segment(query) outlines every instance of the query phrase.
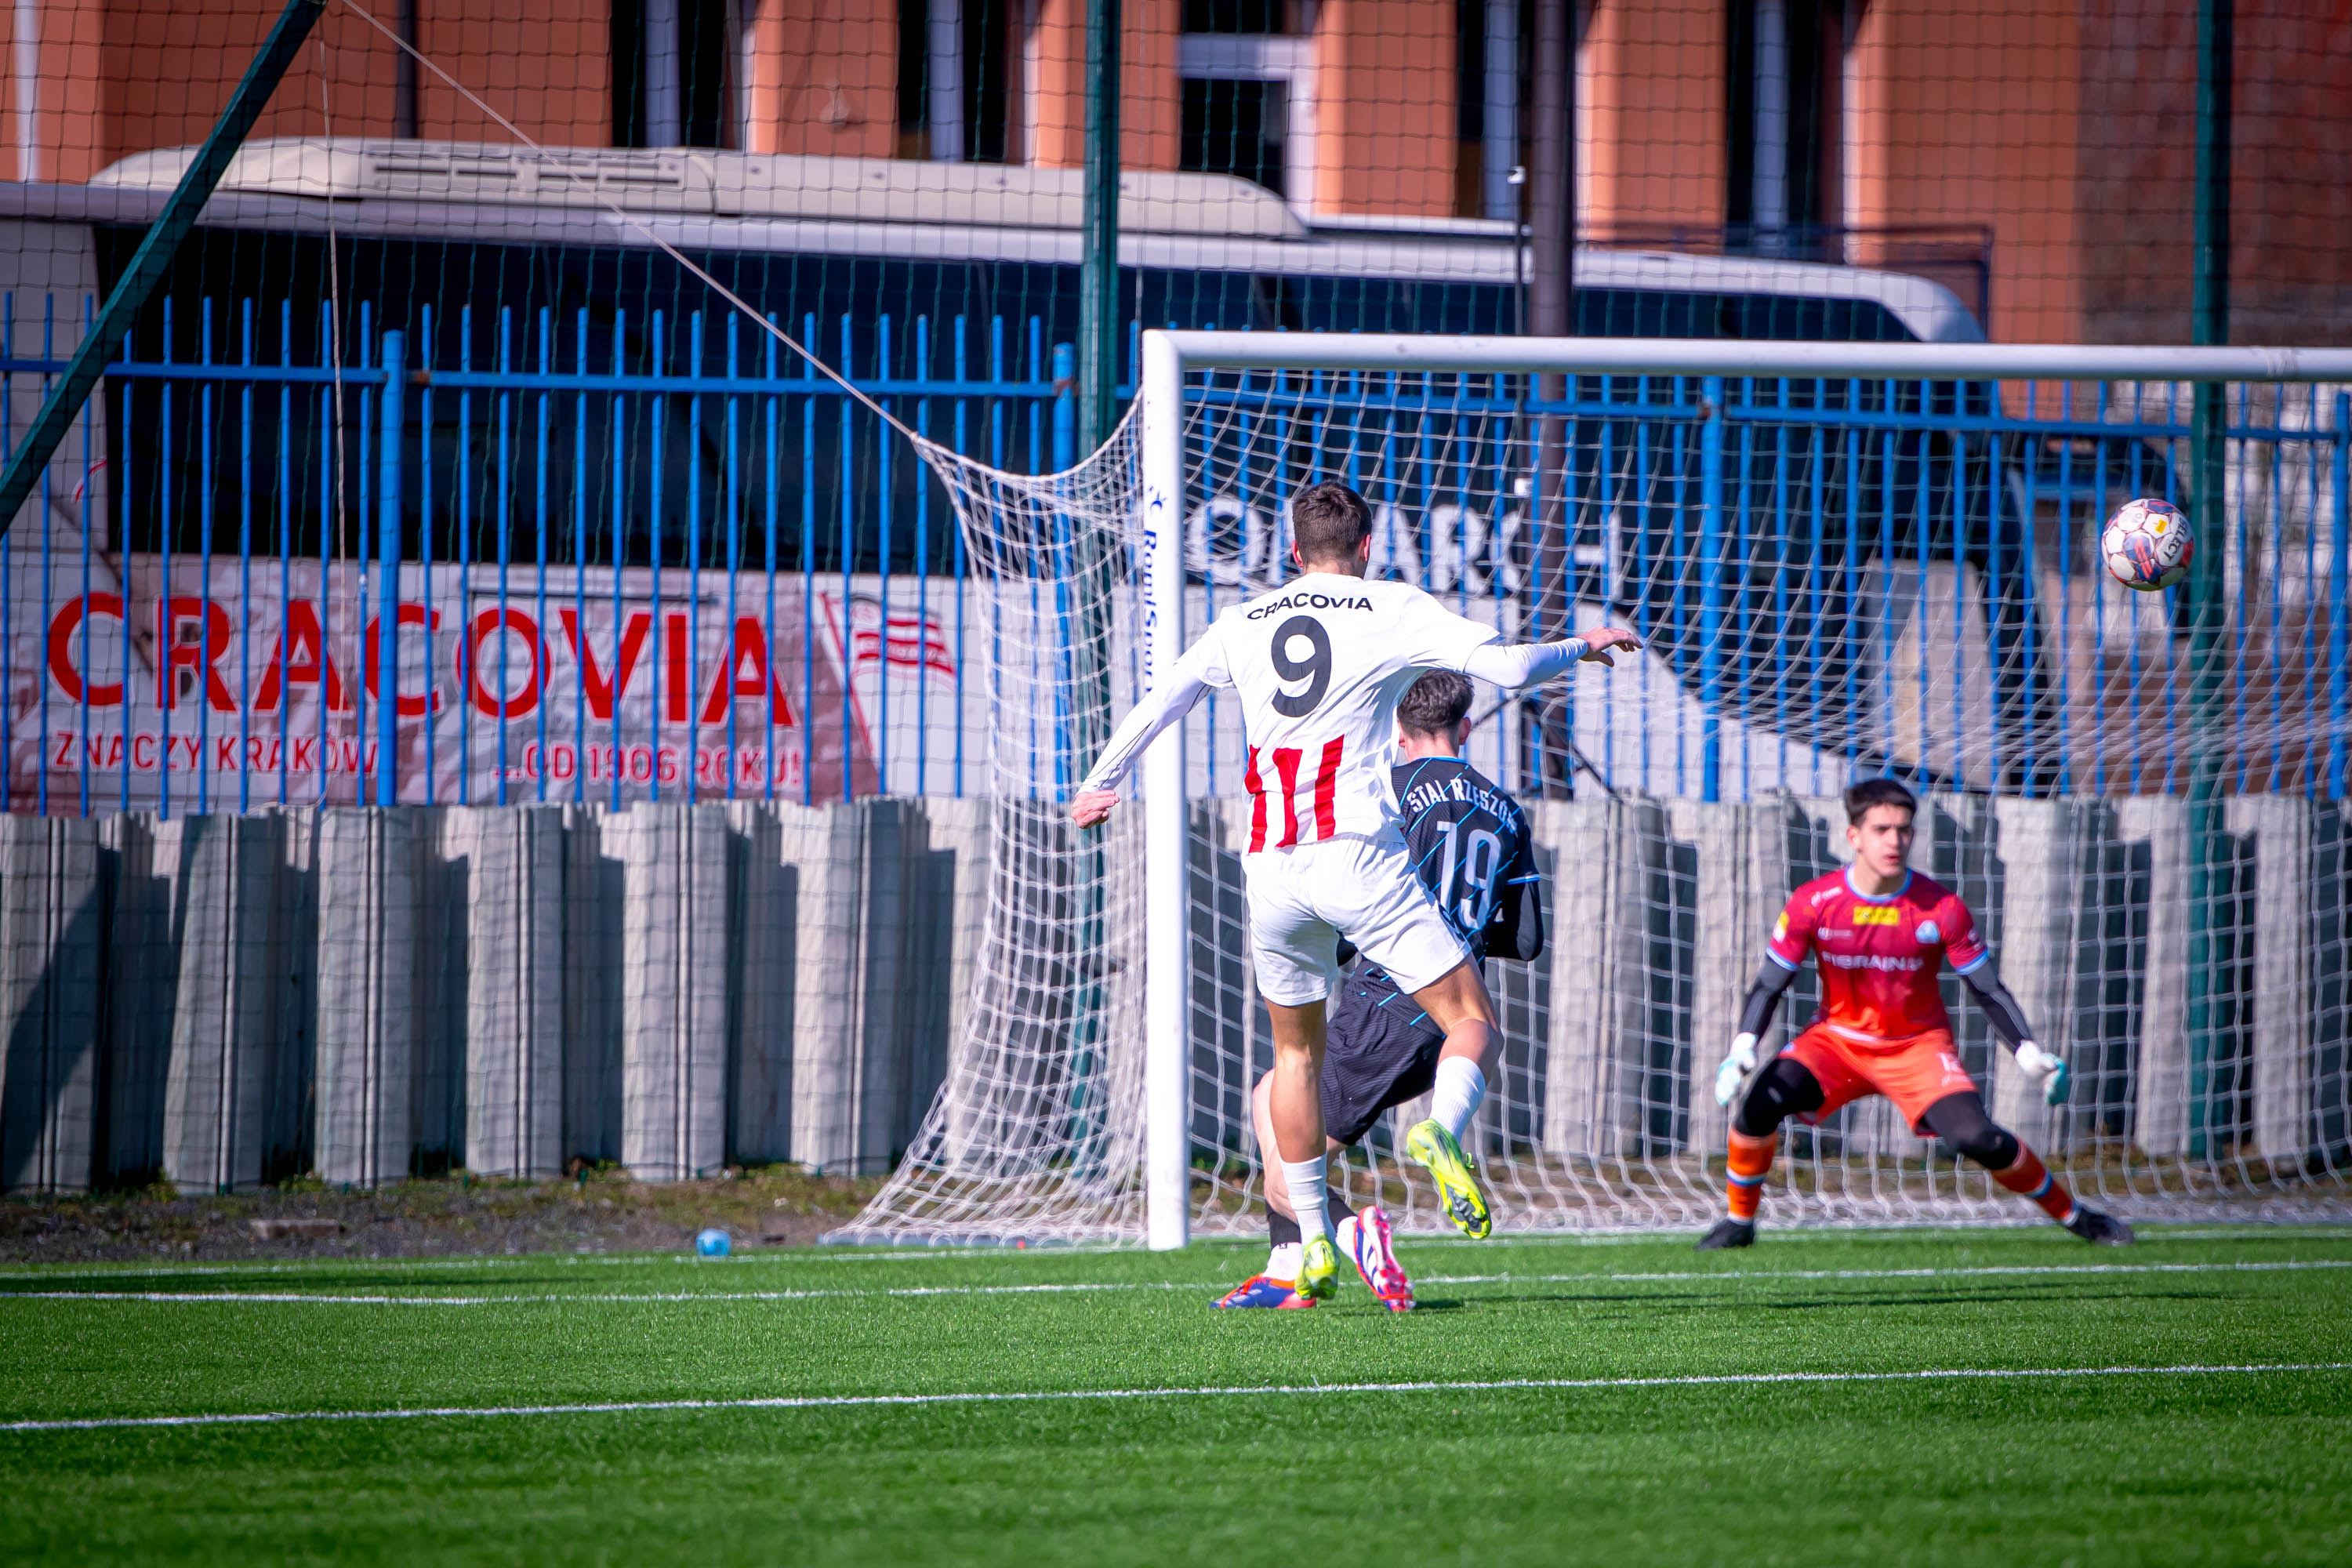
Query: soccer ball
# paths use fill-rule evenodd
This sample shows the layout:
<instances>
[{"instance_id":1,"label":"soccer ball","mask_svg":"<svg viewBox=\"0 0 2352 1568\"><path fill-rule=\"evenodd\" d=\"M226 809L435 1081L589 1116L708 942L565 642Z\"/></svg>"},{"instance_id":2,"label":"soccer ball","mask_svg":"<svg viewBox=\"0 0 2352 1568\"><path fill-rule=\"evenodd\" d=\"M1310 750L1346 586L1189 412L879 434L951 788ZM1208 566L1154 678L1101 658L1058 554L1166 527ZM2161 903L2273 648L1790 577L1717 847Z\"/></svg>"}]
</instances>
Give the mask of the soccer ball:
<instances>
[{"instance_id":1,"label":"soccer ball","mask_svg":"<svg viewBox=\"0 0 2352 1568\"><path fill-rule=\"evenodd\" d=\"M2135 590L2153 593L2177 584L2188 575L2196 543L2187 519L2178 508L2160 499L2141 498L2126 501L2105 524L2101 550L2107 568L2119 582Z\"/></svg>"}]
</instances>

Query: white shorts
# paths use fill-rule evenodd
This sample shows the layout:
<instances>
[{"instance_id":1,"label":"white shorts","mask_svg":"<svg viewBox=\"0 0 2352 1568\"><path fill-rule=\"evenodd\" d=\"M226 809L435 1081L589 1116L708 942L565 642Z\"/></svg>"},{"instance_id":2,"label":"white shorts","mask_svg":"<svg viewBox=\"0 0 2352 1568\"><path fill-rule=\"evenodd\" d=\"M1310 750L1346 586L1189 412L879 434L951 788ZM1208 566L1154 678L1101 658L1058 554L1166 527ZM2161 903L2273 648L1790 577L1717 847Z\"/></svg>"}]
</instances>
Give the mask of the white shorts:
<instances>
[{"instance_id":1,"label":"white shorts","mask_svg":"<svg viewBox=\"0 0 2352 1568\"><path fill-rule=\"evenodd\" d=\"M1269 1001L1296 1007L1328 998L1338 987L1337 944L1342 935L1409 994L1437 981L1470 956L1414 872L1410 853L1401 837L1347 837L1243 856L1257 989Z\"/></svg>"}]
</instances>

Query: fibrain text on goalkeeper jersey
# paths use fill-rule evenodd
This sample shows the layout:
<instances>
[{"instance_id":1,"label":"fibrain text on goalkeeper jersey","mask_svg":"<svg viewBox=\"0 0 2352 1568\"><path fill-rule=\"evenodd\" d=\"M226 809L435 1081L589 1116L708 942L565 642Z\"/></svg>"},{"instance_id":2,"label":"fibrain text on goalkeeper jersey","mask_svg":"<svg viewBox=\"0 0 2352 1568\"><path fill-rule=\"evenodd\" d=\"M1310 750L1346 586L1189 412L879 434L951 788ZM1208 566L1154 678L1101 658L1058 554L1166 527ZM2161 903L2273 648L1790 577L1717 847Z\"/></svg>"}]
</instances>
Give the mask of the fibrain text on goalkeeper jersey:
<instances>
[{"instance_id":1,"label":"fibrain text on goalkeeper jersey","mask_svg":"<svg viewBox=\"0 0 2352 1568\"><path fill-rule=\"evenodd\" d=\"M1397 702L1423 670L1433 668L1459 669L1471 651L1496 639L1496 630L1454 614L1417 586L1312 572L1223 614L1187 655L1206 684L1233 689L1243 704L1247 747L1244 784L1254 800L1247 851L1260 853L1349 836L1373 836L1391 831L1398 816L1391 780Z\"/></svg>"}]
</instances>

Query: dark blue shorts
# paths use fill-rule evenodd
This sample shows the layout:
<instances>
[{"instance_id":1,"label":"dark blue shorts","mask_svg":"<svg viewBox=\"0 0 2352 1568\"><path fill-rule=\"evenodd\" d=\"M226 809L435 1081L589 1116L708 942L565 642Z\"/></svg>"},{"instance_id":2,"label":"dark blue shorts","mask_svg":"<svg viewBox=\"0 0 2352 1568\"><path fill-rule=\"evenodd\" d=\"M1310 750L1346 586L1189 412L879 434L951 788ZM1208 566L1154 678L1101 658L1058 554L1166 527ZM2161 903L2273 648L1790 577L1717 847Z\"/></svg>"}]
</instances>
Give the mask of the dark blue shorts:
<instances>
[{"instance_id":1,"label":"dark blue shorts","mask_svg":"<svg viewBox=\"0 0 2352 1568\"><path fill-rule=\"evenodd\" d=\"M1358 1142L1386 1110L1430 1091L1445 1037L1410 996L1399 993L1384 975L1371 980L1356 974L1343 982L1337 1008L1329 1015L1321 1082L1324 1118L1328 1137L1347 1145Z\"/></svg>"}]
</instances>

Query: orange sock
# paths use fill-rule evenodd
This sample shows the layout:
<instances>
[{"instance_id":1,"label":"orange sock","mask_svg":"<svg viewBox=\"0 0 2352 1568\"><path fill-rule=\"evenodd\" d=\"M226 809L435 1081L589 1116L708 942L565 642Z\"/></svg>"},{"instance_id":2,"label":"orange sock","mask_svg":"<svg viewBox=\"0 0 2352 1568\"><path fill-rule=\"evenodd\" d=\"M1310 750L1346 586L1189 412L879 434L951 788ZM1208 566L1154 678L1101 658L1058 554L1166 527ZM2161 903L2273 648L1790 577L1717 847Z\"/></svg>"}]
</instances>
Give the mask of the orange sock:
<instances>
[{"instance_id":1,"label":"orange sock","mask_svg":"<svg viewBox=\"0 0 2352 1568\"><path fill-rule=\"evenodd\" d=\"M1727 1160L1727 1207L1732 1219L1752 1223L1759 1211L1763 1183L1774 1159L1778 1139L1777 1132L1758 1139L1734 1129L1729 1132Z\"/></svg>"},{"instance_id":2,"label":"orange sock","mask_svg":"<svg viewBox=\"0 0 2352 1568\"><path fill-rule=\"evenodd\" d=\"M2034 1201L2053 1220L2063 1225L2074 1216L2075 1205L2067 1188L2052 1174L2033 1151L2021 1144L2019 1158L2007 1169L1992 1173L1992 1179L2003 1188Z\"/></svg>"}]
</instances>

